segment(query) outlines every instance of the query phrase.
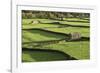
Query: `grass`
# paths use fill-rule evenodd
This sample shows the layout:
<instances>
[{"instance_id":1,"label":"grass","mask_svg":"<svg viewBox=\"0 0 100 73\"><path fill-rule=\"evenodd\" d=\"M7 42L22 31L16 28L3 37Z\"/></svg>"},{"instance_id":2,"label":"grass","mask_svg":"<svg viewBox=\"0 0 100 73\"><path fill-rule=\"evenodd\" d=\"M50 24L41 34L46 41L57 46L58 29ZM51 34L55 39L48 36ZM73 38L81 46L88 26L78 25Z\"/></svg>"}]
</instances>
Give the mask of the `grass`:
<instances>
[{"instance_id":1,"label":"grass","mask_svg":"<svg viewBox=\"0 0 100 73\"><path fill-rule=\"evenodd\" d=\"M89 28L85 28L77 27L66 27L64 28L47 28L46 30L54 31L63 33L67 33L78 32L82 35L80 36L89 37L90 33L89 35L90 29Z\"/></svg>"},{"instance_id":2,"label":"grass","mask_svg":"<svg viewBox=\"0 0 100 73\"><path fill-rule=\"evenodd\" d=\"M41 61L48 61L61 60L65 60L66 57L58 53L47 52L35 51L23 51L23 55L22 53L23 58L23 62L29 62L38 61L36 62Z\"/></svg>"},{"instance_id":3,"label":"grass","mask_svg":"<svg viewBox=\"0 0 100 73\"><path fill-rule=\"evenodd\" d=\"M45 32L46 31L36 30L26 30L28 31L23 30L22 37L23 35L23 42L27 42L31 41L29 42L36 41L42 41L53 40L57 39L56 40L58 39L65 38L65 36L57 34Z\"/></svg>"},{"instance_id":4,"label":"grass","mask_svg":"<svg viewBox=\"0 0 100 73\"><path fill-rule=\"evenodd\" d=\"M89 48L89 42L88 41L85 41L81 42L63 42L55 44L44 45L35 47L33 47L28 44L24 45L24 47L29 48L34 48L32 49L36 48L40 48L41 50L41 48L46 49L48 49L51 50L49 49L54 50L58 50L68 54L71 56L76 58L77 59L89 59L90 55L89 57L89 52L90 48L89 50L90 46ZM32 45L32 44L31 43L31 45Z\"/></svg>"},{"instance_id":5,"label":"grass","mask_svg":"<svg viewBox=\"0 0 100 73\"><path fill-rule=\"evenodd\" d=\"M41 24L33 25L35 24L31 24L27 25L24 25L23 28L26 29L37 28L41 28L54 27L58 27L60 25L56 25L46 24Z\"/></svg>"},{"instance_id":6,"label":"grass","mask_svg":"<svg viewBox=\"0 0 100 73\"><path fill-rule=\"evenodd\" d=\"M23 19L22 21L22 25L25 25L21 27L25 29L34 28L38 28L51 27L58 27L60 25L55 24L57 25L53 24L47 24L50 23L55 22L59 22L63 24L77 25L80 25L89 26L89 23L76 22L72 22L62 21L55 20L43 19ZM28 24L33 20L38 20L42 22L38 24L36 25L32 24Z\"/></svg>"},{"instance_id":7,"label":"grass","mask_svg":"<svg viewBox=\"0 0 100 73\"><path fill-rule=\"evenodd\" d=\"M54 49L62 51L70 55L71 56L72 56L78 59L89 59L89 42L74 42L76 43L70 42L66 42L59 44L55 44L46 46L47 49L49 46L50 49Z\"/></svg>"},{"instance_id":8,"label":"grass","mask_svg":"<svg viewBox=\"0 0 100 73\"><path fill-rule=\"evenodd\" d=\"M42 50L44 49L40 50L38 49L33 50L35 49L27 50L24 49L22 55L23 57L22 58L23 62L29 62L38 61L36 62L43 61L53 61L66 60L72 60L70 59L76 60L76 59L62 52L53 50Z\"/></svg>"},{"instance_id":9,"label":"grass","mask_svg":"<svg viewBox=\"0 0 100 73\"><path fill-rule=\"evenodd\" d=\"M34 50L35 48L45 50L57 50L65 53L66 54L70 55L70 56L80 60L86 59L90 59L90 43L87 39L87 41L79 41L75 42L77 41L71 42L61 42L53 44L50 44L42 45L34 47L32 43L29 42L39 41L40 41L57 40L63 38L67 37L66 36L52 33L45 32L40 30L23 30L22 33L22 43L28 42L30 43L28 44L22 44L22 47L27 48L32 48ZM22 22L22 29L31 29L38 28L42 29L40 28L47 30L55 32L65 33L66 34L74 32L78 32L80 33L82 37L90 37L90 28L88 27L89 28L79 27L70 27L72 26L68 27L58 28L60 26L57 24L52 22L59 22L62 24L60 25L61 27L63 23L64 25L68 24L72 25L76 26L74 25L86 26L90 26L88 19L89 18L84 19L70 18L66 18L65 21L52 20L48 19L23 19ZM25 62L30 62L47 61L52 61L61 60L65 60L65 56L57 53L50 52L30 51L22 51L22 61ZM38 20L42 22L38 24L29 24L30 20L31 21L33 20ZM53 23L54 24L49 24L49 23ZM81 21L85 21L85 23L83 22ZM68 22L66 21L69 20Z\"/></svg>"}]
</instances>

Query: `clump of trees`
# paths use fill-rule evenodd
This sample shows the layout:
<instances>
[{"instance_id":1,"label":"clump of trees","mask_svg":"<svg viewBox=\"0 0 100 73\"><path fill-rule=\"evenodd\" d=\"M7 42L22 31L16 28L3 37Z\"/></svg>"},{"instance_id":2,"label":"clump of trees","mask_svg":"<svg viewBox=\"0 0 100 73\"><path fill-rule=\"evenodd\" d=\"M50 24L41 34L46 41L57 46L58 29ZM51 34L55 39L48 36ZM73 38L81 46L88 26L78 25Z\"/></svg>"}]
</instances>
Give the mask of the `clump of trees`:
<instances>
[{"instance_id":1,"label":"clump of trees","mask_svg":"<svg viewBox=\"0 0 100 73\"><path fill-rule=\"evenodd\" d=\"M29 19L35 18L39 18L50 19L63 20L65 19L63 18L81 18L79 19L89 18L90 16L90 14L88 13L83 13L69 12L58 12L44 11L38 11L26 10L22 10L22 18L26 19L30 18Z\"/></svg>"}]
</instances>

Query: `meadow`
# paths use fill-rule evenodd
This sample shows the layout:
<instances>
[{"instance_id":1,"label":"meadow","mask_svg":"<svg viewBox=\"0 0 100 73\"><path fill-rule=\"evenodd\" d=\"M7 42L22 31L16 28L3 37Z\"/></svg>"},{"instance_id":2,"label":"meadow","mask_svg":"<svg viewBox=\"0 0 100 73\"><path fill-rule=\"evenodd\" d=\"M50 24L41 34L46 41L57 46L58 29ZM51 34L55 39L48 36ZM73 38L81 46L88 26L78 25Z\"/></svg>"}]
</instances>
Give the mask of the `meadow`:
<instances>
[{"instance_id":1,"label":"meadow","mask_svg":"<svg viewBox=\"0 0 100 73\"><path fill-rule=\"evenodd\" d=\"M55 52L53 53L54 52L49 52L49 49L50 50L54 50L63 52L65 54L71 56L69 57L73 57L78 60L82 60L89 59L90 57L90 52L88 51L90 51L89 47L90 43L89 40L83 40L85 41L80 40L76 41L63 41L55 43L51 43L47 44L50 41L58 40L69 37L66 35L62 35L65 34L66 34L74 32L78 32L80 33L82 37L88 37L89 39L90 31L89 32L90 28L89 20L80 19L76 18L66 18L66 20L62 21L46 19L22 19L22 45L23 49L22 56L22 61L25 62L29 62L46 61L54 61L65 60L69 60L68 58L66 59L66 57L60 53ZM38 20L42 22L38 24L28 24L33 20ZM38 51L39 49L48 50L48 51L45 52L46 51L42 52L44 51ZM33 51L25 50L26 49L33 49ZM54 33L51 32L58 32L59 34ZM46 44L44 42L47 41ZM43 30L38 30L41 29ZM59 33L64 33L62 34ZM48 32L49 30L50 32ZM34 50L35 48L35 52ZM36 50L37 49L37 52ZM36 59L37 58L39 59Z\"/></svg>"}]
</instances>

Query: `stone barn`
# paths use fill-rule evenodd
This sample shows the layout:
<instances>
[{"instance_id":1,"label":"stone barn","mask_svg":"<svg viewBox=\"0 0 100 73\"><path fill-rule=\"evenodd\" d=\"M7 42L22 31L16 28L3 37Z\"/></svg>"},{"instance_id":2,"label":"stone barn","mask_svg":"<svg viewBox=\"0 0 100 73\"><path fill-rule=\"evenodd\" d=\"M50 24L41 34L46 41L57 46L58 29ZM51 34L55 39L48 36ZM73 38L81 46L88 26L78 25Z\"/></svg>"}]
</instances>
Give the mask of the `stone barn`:
<instances>
[{"instance_id":1,"label":"stone barn","mask_svg":"<svg viewBox=\"0 0 100 73\"><path fill-rule=\"evenodd\" d=\"M38 20L33 20L28 24L39 24L41 22Z\"/></svg>"},{"instance_id":2,"label":"stone barn","mask_svg":"<svg viewBox=\"0 0 100 73\"><path fill-rule=\"evenodd\" d=\"M81 34L78 32L72 32L74 33L70 33L70 40L77 40L81 39Z\"/></svg>"}]
</instances>

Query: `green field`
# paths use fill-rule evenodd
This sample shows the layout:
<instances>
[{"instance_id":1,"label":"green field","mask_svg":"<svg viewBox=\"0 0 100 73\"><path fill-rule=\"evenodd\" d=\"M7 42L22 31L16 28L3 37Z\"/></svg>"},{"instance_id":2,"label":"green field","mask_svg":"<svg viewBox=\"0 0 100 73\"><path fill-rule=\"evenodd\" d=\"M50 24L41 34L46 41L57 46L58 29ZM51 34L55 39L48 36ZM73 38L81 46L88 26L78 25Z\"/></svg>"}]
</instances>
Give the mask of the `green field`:
<instances>
[{"instance_id":1,"label":"green field","mask_svg":"<svg viewBox=\"0 0 100 73\"><path fill-rule=\"evenodd\" d=\"M64 20L57 20L41 18L39 19L40 18L24 19L23 17L22 22L22 53L22 61L25 62L31 62L48 61L53 61L70 60L83 60L90 59L90 42L88 38L90 37L90 25L89 18L79 19L81 18L64 18ZM69 40L70 36L67 35L70 33L75 33L73 32L77 32L81 34L81 37L85 37L83 38L85 39L81 38L80 40L74 41ZM33 21L37 21L37 20L41 22L37 24L33 24L29 22Z\"/></svg>"}]
</instances>

